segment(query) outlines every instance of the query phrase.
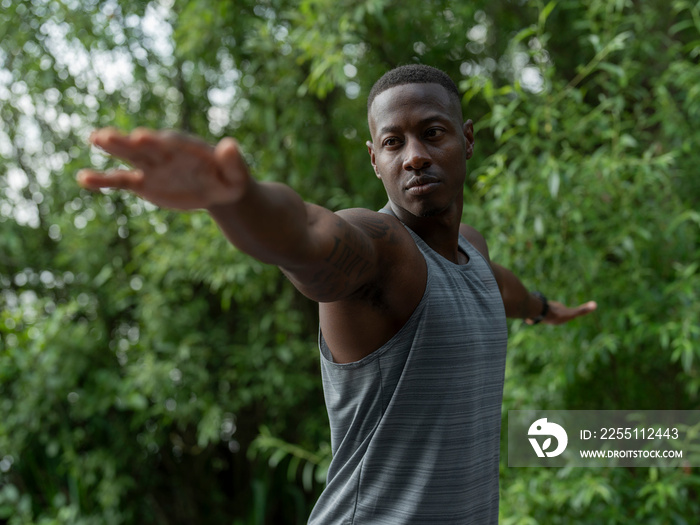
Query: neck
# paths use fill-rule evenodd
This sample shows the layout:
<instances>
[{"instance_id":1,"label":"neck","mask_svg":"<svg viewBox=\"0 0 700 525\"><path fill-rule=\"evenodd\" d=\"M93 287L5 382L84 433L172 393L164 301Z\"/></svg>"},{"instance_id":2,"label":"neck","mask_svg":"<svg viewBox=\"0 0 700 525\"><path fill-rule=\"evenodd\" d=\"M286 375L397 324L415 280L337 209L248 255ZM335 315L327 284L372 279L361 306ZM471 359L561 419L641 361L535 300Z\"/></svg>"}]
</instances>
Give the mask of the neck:
<instances>
[{"instance_id":1,"label":"neck","mask_svg":"<svg viewBox=\"0 0 700 525\"><path fill-rule=\"evenodd\" d=\"M459 230L461 221L462 203L441 213L427 217L415 216L389 202L383 209L394 216L419 236L430 248L455 264L462 262L458 246Z\"/></svg>"}]
</instances>

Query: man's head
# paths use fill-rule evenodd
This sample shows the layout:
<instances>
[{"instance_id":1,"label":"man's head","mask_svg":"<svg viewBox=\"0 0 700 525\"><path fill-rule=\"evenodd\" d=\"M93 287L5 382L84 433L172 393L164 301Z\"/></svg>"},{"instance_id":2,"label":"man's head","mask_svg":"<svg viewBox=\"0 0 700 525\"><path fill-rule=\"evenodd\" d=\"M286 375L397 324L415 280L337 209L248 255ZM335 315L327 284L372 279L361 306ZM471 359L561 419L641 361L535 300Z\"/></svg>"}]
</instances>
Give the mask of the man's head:
<instances>
[{"instance_id":1,"label":"man's head","mask_svg":"<svg viewBox=\"0 0 700 525\"><path fill-rule=\"evenodd\" d=\"M397 86L408 84L423 84L434 83L443 86L460 109L460 120L461 118L461 110L460 95L457 87L450 77L443 71L430 66L419 64L409 64L392 69L383 75L373 86L369 94L367 104L368 115L369 114L372 104L377 96L388 89Z\"/></svg>"},{"instance_id":2,"label":"man's head","mask_svg":"<svg viewBox=\"0 0 700 525\"><path fill-rule=\"evenodd\" d=\"M445 213L456 215L461 213L463 184L466 173L466 160L471 157L474 143L472 121L462 122L461 104L456 86L446 74L432 67L412 65L392 70L381 78L372 89L368 105L368 120L372 140L367 142L371 163L378 178L382 180L395 213L401 218L434 216Z\"/></svg>"}]
</instances>

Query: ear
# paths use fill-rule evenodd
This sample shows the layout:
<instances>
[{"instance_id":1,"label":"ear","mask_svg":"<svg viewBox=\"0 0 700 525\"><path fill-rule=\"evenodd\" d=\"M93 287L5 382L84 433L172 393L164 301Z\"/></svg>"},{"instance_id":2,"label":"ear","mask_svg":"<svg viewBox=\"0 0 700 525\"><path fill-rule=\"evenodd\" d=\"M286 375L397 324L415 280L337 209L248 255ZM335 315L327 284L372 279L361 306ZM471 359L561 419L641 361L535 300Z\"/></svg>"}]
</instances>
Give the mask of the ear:
<instances>
[{"instance_id":1,"label":"ear","mask_svg":"<svg viewBox=\"0 0 700 525\"><path fill-rule=\"evenodd\" d=\"M474 144L475 145L473 124L472 120L468 119L463 125L463 132L466 139L466 158L467 160L471 158L473 154Z\"/></svg>"},{"instance_id":2,"label":"ear","mask_svg":"<svg viewBox=\"0 0 700 525\"><path fill-rule=\"evenodd\" d=\"M366 143L370 157L373 168L377 177L377 178L381 179L381 176L378 170L376 163L374 148L374 146L372 142L368 140Z\"/></svg>"}]
</instances>

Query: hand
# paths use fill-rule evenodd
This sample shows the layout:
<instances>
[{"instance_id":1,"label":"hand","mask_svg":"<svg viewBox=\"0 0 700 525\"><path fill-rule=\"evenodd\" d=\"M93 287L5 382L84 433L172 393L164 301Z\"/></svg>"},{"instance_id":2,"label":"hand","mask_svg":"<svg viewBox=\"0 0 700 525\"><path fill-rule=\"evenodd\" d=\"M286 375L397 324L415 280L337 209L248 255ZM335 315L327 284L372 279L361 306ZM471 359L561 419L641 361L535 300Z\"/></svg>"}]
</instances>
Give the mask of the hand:
<instances>
[{"instance_id":1,"label":"hand","mask_svg":"<svg viewBox=\"0 0 700 525\"><path fill-rule=\"evenodd\" d=\"M201 140L170 131L158 131L139 129L125 135L112 128L104 128L94 132L89 139L92 144L132 165L134 169L123 169L113 170L105 173L89 169L81 170L77 177L79 185L87 189L113 188L128 190L159 206L183 210L200 209L237 201L243 196L250 180L250 175L235 140L226 137L215 148Z\"/></svg>"},{"instance_id":2,"label":"hand","mask_svg":"<svg viewBox=\"0 0 700 525\"><path fill-rule=\"evenodd\" d=\"M573 319L590 313L597 309L597 303L594 301L587 302L577 307L572 308L555 301L548 301L549 308L546 317L540 322L547 324L557 325L565 323ZM526 319L525 323L532 325L533 323L531 319Z\"/></svg>"}]
</instances>

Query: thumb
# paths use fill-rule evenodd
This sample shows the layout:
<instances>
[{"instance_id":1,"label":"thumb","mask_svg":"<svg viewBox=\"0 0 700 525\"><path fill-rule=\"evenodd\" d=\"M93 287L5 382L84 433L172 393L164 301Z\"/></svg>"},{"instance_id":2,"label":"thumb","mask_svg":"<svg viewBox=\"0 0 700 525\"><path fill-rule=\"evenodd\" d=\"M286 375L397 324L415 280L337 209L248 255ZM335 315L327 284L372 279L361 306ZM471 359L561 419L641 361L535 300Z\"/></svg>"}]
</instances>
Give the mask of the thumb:
<instances>
[{"instance_id":1,"label":"thumb","mask_svg":"<svg viewBox=\"0 0 700 525\"><path fill-rule=\"evenodd\" d=\"M231 196L236 200L242 197L246 190L250 181L250 174L239 147L238 143L235 139L227 137L221 140L215 148L214 155L222 181L231 192Z\"/></svg>"}]
</instances>

